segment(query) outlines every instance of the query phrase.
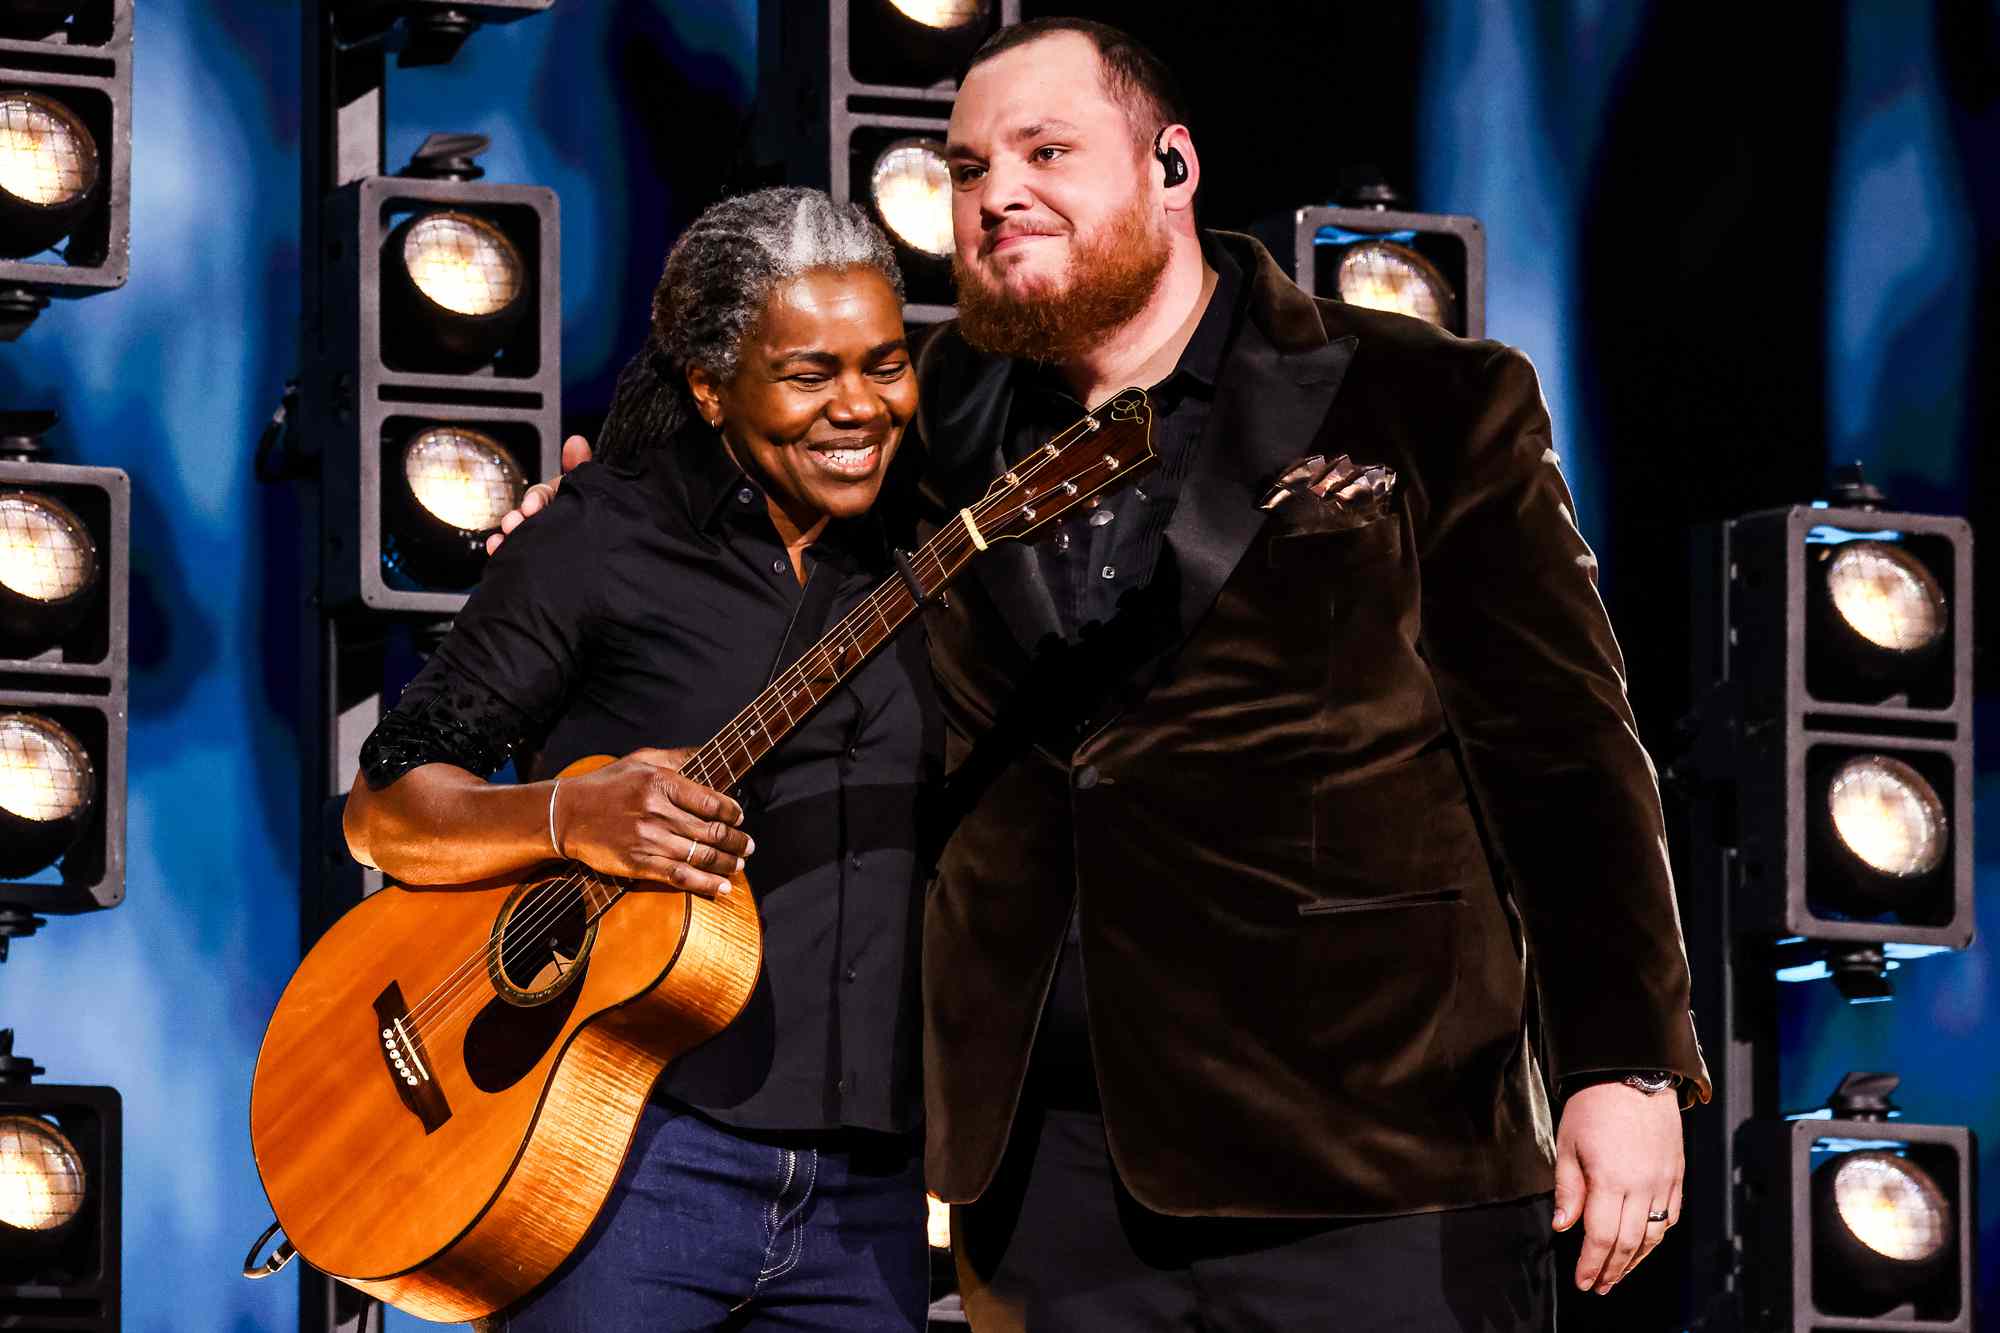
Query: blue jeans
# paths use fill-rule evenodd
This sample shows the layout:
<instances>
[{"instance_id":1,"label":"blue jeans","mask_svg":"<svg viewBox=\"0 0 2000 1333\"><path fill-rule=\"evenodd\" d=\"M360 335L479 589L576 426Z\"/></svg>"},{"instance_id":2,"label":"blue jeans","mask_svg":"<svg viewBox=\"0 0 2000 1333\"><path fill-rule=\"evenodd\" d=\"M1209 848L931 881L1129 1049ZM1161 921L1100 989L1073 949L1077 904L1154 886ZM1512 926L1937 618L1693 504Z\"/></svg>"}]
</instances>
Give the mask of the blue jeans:
<instances>
[{"instance_id":1,"label":"blue jeans","mask_svg":"<svg viewBox=\"0 0 2000 1333\"><path fill-rule=\"evenodd\" d=\"M671 1330L923 1330L929 1291L921 1135L890 1136L851 1131L779 1135L730 1130L694 1114L654 1103L643 1116L624 1170L593 1230L569 1262L524 1302L485 1323L490 1333L659 1333Z\"/></svg>"}]
</instances>

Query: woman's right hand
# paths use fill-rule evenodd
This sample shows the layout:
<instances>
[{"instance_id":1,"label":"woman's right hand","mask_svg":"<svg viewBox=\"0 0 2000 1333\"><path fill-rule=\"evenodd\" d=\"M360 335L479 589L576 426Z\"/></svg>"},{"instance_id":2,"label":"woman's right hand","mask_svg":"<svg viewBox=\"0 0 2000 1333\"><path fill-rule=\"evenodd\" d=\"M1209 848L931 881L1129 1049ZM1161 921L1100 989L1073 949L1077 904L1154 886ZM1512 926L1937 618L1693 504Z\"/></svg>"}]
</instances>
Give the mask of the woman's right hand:
<instances>
[{"instance_id":1,"label":"woman's right hand","mask_svg":"<svg viewBox=\"0 0 2000 1333\"><path fill-rule=\"evenodd\" d=\"M708 896L730 892L729 877L739 871L755 844L740 828L744 813L736 801L683 775L681 769L692 750L684 749L641 749L591 772L564 777L555 795L551 820L554 839L563 856L583 862L602 873L635 878Z\"/></svg>"}]
</instances>

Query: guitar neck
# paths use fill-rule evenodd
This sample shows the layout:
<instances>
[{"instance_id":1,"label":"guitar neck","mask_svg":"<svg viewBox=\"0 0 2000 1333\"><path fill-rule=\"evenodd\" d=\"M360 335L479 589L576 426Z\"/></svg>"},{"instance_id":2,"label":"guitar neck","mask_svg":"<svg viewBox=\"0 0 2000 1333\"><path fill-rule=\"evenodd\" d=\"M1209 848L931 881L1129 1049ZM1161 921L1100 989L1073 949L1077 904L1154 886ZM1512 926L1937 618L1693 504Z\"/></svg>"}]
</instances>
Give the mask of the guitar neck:
<instances>
[{"instance_id":1,"label":"guitar neck","mask_svg":"<svg viewBox=\"0 0 2000 1333\"><path fill-rule=\"evenodd\" d=\"M843 682L886 644L919 607L918 595L901 575L885 581L830 629L687 761L682 771L699 783L719 791L735 785ZM942 591L969 562L976 549L964 526L952 523L908 557L908 567L926 600Z\"/></svg>"}]
</instances>

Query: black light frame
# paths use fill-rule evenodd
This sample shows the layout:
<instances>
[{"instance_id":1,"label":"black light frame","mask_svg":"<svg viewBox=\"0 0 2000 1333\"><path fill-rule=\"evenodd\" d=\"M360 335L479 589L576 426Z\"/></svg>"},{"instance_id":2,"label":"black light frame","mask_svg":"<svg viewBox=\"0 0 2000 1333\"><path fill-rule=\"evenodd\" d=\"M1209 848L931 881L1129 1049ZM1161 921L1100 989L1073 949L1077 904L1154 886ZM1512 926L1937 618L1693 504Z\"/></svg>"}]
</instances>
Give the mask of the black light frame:
<instances>
[{"instance_id":1,"label":"black light frame","mask_svg":"<svg viewBox=\"0 0 2000 1333\"><path fill-rule=\"evenodd\" d=\"M0 1115L23 1114L52 1120L77 1150L92 1184L78 1217L53 1248L0 1248L0 1328L32 1329L40 1333L114 1333L121 1327L122 1099L113 1087L0 1082Z\"/></svg>"},{"instance_id":2,"label":"black light frame","mask_svg":"<svg viewBox=\"0 0 2000 1333\"><path fill-rule=\"evenodd\" d=\"M1739 836L1741 883L1732 905L1737 930L1812 947L1902 945L1964 949L1973 938L1972 535L1969 523L1958 517L1798 505L1745 516L1722 525L1716 538L1727 634L1728 685L1707 702L1708 723L1735 736L1734 815ZM1812 533L1818 527L1853 533L1899 532L1912 550L1926 554L1946 596L1948 636L1931 668L1946 685L1871 702L1816 693L1808 658L1813 634ZM1847 869L1833 862L1817 806L1824 794L1813 784L1831 757L1867 752L1901 759L1928 777L1946 809L1951 841L1944 866L1935 874L1927 906L1910 914L1857 919L1833 905L1839 894L1822 891Z\"/></svg>"},{"instance_id":3,"label":"black light frame","mask_svg":"<svg viewBox=\"0 0 2000 1333\"><path fill-rule=\"evenodd\" d=\"M96 801L70 851L62 859L59 885L0 879L0 907L65 915L117 906L125 898L125 815L129 674L130 480L122 469L0 460L0 491L20 490L47 494L62 501L82 519L97 544L100 562L99 595L79 622L56 643L30 657L0 656L0 712L26 712L48 716L76 735L91 757L97 785Z\"/></svg>"},{"instance_id":4,"label":"black light frame","mask_svg":"<svg viewBox=\"0 0 2000 1333\"><path fill-rule=\"evenodd\" d=\"M464 604L466 590L399 587L383 564L401 448L410 436L427 425L463 425L497 437L529 480L555 474L560 465L560 218L556 195L544 187L375 175L342 188L329 197L321 227L327 243L322 358L302 383L302 400L318 437L324 500L323 592L330 606L449 616ZM406 216L439 207L480 215L508 232L528 267L528 308L497 360L468 371L398 367L384 344L384 242Z\"/></svg>"},{"instance_id":5,"label":"black light frame","mask_svg":"<svg viewBox=\"0 0 2000 1333\"><path fill-rule=\"evenodd\" d=\"M1340 295L1322 275L1322 263L1336 247L1318 245L1316 238L1321 228L1332 227L1373 238L1386 238L1415 231L1415 240L1400 242L1437 268L1453 290L1456 305L1447 330L1462 337L1484 338L1486 267L1484 230L1478 219L1465 215L1419 213L1392 209L1318 206L1298 208L1284 218L1265 223L1256 230L1302 288L1314 296L1338 300Z\"/></svg>"},{"instance_id":6,"label":"black light frame","mask_svg":"<svg viewBox=\"0 0 2000 1333\"><path fill-rule=\"evenodd\" d=\"M1802 1119L1789 1121L1760 1120L1741 1127L1738 1142L1745 1243L1751 1252L1743 1270L1746 1326L1799 1333L1834 1333L1838 1330L1866 1330L1872 1333L1970 1333L1974 1326L1973 1248L1977 1224L1974 1187L1975 1136L1967 1127L1912 1124L1897 1120ZM1956 1257L1937 1281L1953 1290L1956 1308L1928 1313L1900 1306L1876 1315L1822 1310L1816 1295L1813 1226L1813 1148L1827 1141L1898 1145L1939 1184L1953 1210Z\"/></svg>"},{"instance_id":7,"label":"black light frame","mask_svg":"<svg viewBox=\"0 0 2000 1333\"><path fill-rule=\"evenodd\" d=\"M0 320L0 340L15 338L51 298L77 298L124 286L129 272L131 125L131 61L133 41L133 0L78 0L79 21L37 40L0 35L0 87L16 87L55 97L77 111L96 139L101 163L100 194L69 234L64 263L0 259L0 293L13 293Z\"/></svg>"}]
</instances>

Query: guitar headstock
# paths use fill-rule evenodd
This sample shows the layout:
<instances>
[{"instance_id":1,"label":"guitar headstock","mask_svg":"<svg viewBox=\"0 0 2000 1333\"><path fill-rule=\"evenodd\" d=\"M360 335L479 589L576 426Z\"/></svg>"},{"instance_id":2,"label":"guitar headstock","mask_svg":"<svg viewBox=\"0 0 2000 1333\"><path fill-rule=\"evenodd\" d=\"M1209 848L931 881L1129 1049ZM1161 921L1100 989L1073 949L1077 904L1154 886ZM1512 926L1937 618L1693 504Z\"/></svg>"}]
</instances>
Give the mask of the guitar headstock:
<instances>
[{"instance_id":1,"label":"guitar headstock","mask_svg":"<svg viewBox=\"0 0 2000 1333\"><path fill-rule=\"evenodd\" d=\"M1046 534L1063 518L1090 505L1097 496L1142 476L1159 462L1151 443L1153 412L1145 391L1129 387L1022 459L989 487L984 497L965 512L985 543L1009 539L1031 542Z\"/></svg>"}]
</instances>

